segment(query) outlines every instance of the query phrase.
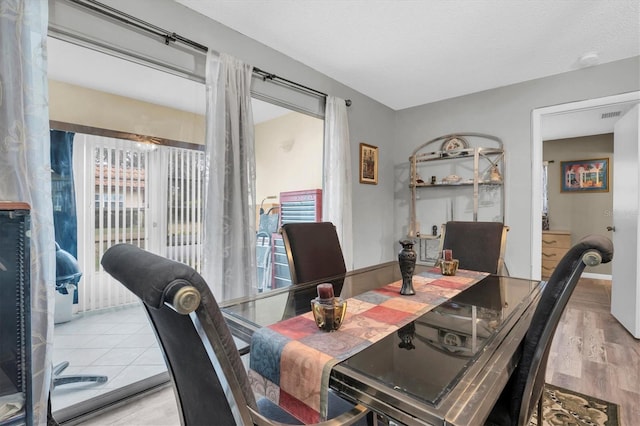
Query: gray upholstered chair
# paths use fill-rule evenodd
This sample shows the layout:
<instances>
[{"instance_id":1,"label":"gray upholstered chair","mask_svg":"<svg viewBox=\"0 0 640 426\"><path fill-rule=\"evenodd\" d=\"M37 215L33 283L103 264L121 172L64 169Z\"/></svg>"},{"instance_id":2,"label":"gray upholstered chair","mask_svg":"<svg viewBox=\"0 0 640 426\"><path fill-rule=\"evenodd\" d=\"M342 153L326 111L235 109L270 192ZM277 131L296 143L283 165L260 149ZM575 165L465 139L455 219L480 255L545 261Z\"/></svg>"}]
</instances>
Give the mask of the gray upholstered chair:
<instances>
[{"instance_id":1,"label":"gray upholstered chair","mask_svg":"<svg viewBox=\"0 0 640 426\"><path fill-rule=\"evenodd\" d=\"M453 251L453 257L459 260L459 268L492 273L493 274L505 274L504 254L506 246L506 236L509 228L500 222L480 222L450 221L442 226L441 249L440 254L445 248Z\"/></svg>"},{"instance_id":2,"label":"gray upholstered chair","mask_svg":"<svg viewBox=\"0 0 640 426\"><path fill-rule=\"evenodd\" d=\"M102 259L104 269L142 300L161 347L174 388L182 425L272 425L280 423L296 424L295 419L275 404L264 398L257 400L251 390L246 372L230 332L216 301L204 279L189 266L150 253L132 245L118 244L107 250ZM350 404L330 392L329 405L329 416L337 416L325 424L329 425L351 424L365 421L367 412L363 406Z\"/></svg>"},{"instance_id":3,"label":"gray upholstered chair","mask_svg":"<svg viewBox=\"0 0 640 426\"><path fill-rule=\"evenodd\" d=\"M612 261L613 255L613 245L608 238L598 235L591 235L582 239L569 250L561 260L544 288L523 343L521 358L500 398L490 414L487 425L528 425L534 409L538 407L538 419L541 415L542 400L547 362L554 334L561 317L581 275L586 266L594 266Z\"/></svg>"}]
</instances>

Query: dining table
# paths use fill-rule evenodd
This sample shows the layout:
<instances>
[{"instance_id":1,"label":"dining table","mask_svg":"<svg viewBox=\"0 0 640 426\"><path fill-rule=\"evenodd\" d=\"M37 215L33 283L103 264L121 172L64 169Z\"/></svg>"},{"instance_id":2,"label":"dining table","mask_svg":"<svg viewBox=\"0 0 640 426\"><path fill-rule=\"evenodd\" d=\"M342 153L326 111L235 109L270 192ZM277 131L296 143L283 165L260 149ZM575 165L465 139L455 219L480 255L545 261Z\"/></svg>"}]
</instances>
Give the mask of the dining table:
<instances>
[{"instance_id":1,"label":"dining table","mask_svg":"<svg viewBox=\"0 0 640 426\"><path fill-rule=\"evenodd\" d=\"M269 397L306 423L325 419L328 389L343 398L370 408L380 419L408 425L464 425L483 424L519 361L521 345L545 282L521 278L460 270L453 276L443 276L438 268L417 263L413 278L416 295L400 295L402 278L398 262L392 261L354 270L341 275L222 302L220 306L234 337L250 343L249 376L255 391ZM317 295L317 285L331 282L335 295L347 301L347 314L341 327L329 333L317 327L311 312L311 302ZM293 381L298 386L312 387L313 395L307 396L308 389L291 389Z\"/></svg>"}]
</instances>

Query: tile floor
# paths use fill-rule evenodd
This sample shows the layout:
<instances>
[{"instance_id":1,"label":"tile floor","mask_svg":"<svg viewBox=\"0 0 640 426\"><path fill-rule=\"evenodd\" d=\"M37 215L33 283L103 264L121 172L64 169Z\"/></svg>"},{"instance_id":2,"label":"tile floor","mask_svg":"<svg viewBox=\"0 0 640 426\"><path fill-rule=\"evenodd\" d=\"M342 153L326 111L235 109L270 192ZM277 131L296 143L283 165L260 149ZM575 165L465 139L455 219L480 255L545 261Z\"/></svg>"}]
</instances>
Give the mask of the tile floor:
<instances>
[{"instance_id":1,"label":"tile floor","mask_svg":"<svg viewBox=\"0 0 640 426\"><path fill-rule=\"evenodd\" d=\"M108 375L108 380L105 384L85 383L75 383L62 385L55 388L52 394L52 408L54 412L137 381L166 371L165 363L148 320L141 305L137 304L102 312L75 315L70 322L56 324L54 328L54 348L52 357L54 366L63 361L69 361L69 366L60 375L88 374Z\"/></svg>"}]
</instances>

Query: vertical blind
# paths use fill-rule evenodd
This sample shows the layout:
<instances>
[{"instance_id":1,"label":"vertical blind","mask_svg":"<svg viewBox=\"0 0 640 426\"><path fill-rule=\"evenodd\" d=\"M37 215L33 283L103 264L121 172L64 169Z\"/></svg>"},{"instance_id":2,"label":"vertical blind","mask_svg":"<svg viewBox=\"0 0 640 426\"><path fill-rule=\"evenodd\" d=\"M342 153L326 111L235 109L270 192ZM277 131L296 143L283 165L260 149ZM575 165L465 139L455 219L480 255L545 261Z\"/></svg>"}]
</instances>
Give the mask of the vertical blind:
<instances>
[{"instance_id":1,"label":"vertical blind","mask_svg":"<svg viewBox=\"0 0 640 426\"><path fill-rule=\"evenodd\" d=\"M188 264L198 270L200 266L202 232L201 228L204 157L200 151L141 143L120 139L77 133L74 145L74 167L78 204L78 261L83 274L79 290L79 312L116 307L136 302L137 298L102 270L100 260L107 248L119 243L129 243L169 258Z\"/></svg>"}]
</instances>

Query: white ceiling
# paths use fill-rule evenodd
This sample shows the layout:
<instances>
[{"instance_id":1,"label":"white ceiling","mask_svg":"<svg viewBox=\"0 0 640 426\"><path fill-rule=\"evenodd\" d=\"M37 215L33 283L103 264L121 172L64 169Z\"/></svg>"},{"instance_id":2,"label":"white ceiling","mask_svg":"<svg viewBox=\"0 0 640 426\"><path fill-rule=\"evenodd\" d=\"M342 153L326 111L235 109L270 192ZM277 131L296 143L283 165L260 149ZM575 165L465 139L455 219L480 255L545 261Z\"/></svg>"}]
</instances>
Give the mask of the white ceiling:
<instances>
[{"instance_id":1,"label":"white ceiling","mask_svg":"<svg viewBox=\"0 0 640 426\"><path fill-rule=\"evenodd\" d=\"M615 123L638 102L635 101L621 103L581 110L543 116L541 134L543 140L553 140L609 133L613 133Z\"/></svg>"},{"instance_id":2,"label":"white ceiling","mask_svg":"<svg viewBox=\"0 0 640 426\"><path fill-rule=\"evenodd\" d=\"M640 0L403 0L175 0L180 3L295 59L396 110L574 70L581 67L640 55Z\"/></svg>"}]
</instances>

